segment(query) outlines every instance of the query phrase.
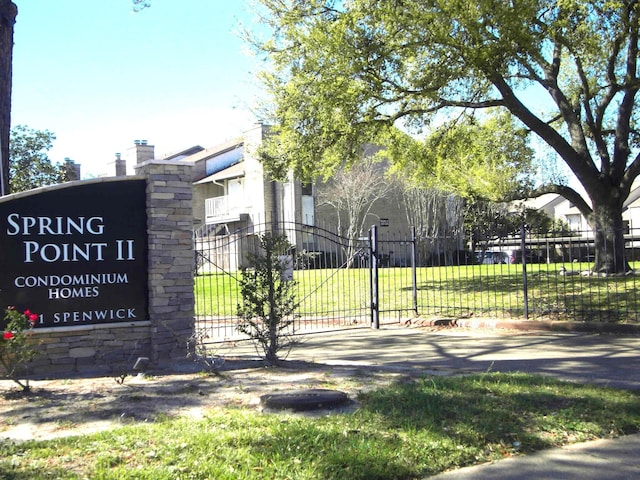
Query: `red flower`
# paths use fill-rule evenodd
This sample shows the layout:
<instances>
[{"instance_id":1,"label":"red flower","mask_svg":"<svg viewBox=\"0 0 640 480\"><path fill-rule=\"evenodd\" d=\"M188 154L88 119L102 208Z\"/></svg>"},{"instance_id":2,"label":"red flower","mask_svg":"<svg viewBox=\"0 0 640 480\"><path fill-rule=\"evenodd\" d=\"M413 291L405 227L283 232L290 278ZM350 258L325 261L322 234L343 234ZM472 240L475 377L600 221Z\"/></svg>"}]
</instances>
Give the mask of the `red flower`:
<instances>
[{"instance_id":1,"label":"red flower","mask_svg":"<svg viewBox=\"0 0 640 480\"><path fill-rule=\"evenodd\" d=\"M25 316L29 317L31 314L30 310L28 309L23 312Z\"/></svg>"},{"instance_id":2,"label":"red flower","mask_svg":"<svg viewBox=\"0 0 640 480\"><path fill-rule=\"evenodd\" d=\"M12 332L8 331L9 332L4 332L3 338L6 340L9 340L14 337L14 334Z\"/></svg>"},{"instance_id":3,"label":"red flower","mask_svg":"<svg viewBox=\"0 0 640 480\"><path fill-rule=\"evenodd\" d=\"M37 321L39 317L38 316L37 314L30 313L28 316L28 320L33 324Z\"/></svg>"}]
</instances>

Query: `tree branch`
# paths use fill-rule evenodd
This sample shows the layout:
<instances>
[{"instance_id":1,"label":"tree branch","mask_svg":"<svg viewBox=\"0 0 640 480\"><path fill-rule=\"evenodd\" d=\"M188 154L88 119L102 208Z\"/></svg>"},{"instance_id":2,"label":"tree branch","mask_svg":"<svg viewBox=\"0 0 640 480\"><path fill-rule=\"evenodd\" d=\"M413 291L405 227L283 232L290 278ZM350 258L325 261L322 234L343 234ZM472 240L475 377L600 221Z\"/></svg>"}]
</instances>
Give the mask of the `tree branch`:
<instances>
[{"instance_id":1,"label":"tree branch","mask_svg":"<svg viewBox=\"0 0 640 480\"><path fill-rule=\"evenodd\" d=\"M549 184L535 189L523 192L504 198L503 201L526 200L524 199L536 198L546 194L556 194L561 196L573 204L585 218L589 219L593 211L589 205L576 190L568 186L557 184Z\"/></svg>"}]
</instances>

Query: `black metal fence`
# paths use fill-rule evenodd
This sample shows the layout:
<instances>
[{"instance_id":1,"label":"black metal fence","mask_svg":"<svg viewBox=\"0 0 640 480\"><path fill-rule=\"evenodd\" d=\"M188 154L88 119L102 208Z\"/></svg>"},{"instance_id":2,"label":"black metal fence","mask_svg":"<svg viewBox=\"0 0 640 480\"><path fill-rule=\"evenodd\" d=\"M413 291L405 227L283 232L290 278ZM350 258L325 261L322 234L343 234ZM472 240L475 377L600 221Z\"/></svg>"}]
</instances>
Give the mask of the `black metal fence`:
<instances>
[{"instance_id":1,"label":"black metal fence","mask_svg":"<svg viewBox=\"0 0 640 480\"><path fill-rule=\"evenodd\" d=\"M371 324L369 258L369 247L366 239L350 240L323 229L301 224L286 222L270 222L253 225L229 235L219 236L208 236L205 230L196 231L194 237L196 257L195 271L196 320L199 333L209 339L218 340L238 338L237 324L239 320L236 313L241 302L239 283L243 268L251 267L251 256L259 252L259 237L267 232L286 235L293 248L280 252L284 262L289 262L293 268L291 274L296 283L298 306L293 326L295 332L314 330L369 326Z\"/></svg>"},{"instance_id":2,"label":"black metal fence","mask_svg":"<svg viewBox=\"0 0 640 480\"><path fill-rule=\"evenodd\" d=\"M640 320L640 303L638 299L638 278L634 270L640 257L640 231L625 234L625 256L632 270L620 275L595 274L592 270L595 257L594 232L574 232L558 234L535 235L523 229L521 234L485 242L471 252L459 238L432 238L378 233L379 282L378 290L382 297L378 303L381 316L402 312L423 315L453 317L486 316L491 317L635 323Z\"/></svg>"},{"instance_id":3,"label":"black metal fence","mask_svg":"<svg viewBox=\"0 0 640 480\"><path fill-rule=\"evenodd\" d=\"M490 317L636 323L640 317L637 280L634 272L613 276L592 274L594 254L593 233L575 231L570 234L537 236L524 231L519 235L488 242L472 251L467 248L464 238L418 238L412 231L401 235L387 234L374 227L369 236L351 240L317 227L290 223L260 224L225 236L210 236L200 231L194 235L196 255L196 318L199 329L207 338L217 340L237 337L237 307L241 301L238 284L242 268L248 266L251 253L257 251L259 234L276 231L285 234L293 247L281 255L290 261L299 304L294 324L296 332L321 329L376 326L380 324L405 321L416 316L455 318L475 316ZM640 233L626 235L625 255L633 269L640 255Z\"/></svg>"}]
</instances>

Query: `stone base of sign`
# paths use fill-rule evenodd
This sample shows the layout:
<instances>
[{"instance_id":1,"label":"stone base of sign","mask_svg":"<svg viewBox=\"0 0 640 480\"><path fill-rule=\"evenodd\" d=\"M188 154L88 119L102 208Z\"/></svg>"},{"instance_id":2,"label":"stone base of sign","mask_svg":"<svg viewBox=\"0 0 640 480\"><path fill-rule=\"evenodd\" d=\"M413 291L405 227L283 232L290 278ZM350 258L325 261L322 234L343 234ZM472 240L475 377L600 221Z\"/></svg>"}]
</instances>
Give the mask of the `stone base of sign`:
<instances>
[{"instance_id":1,"label":"stone base of sign","mask_svg":"<svg viewBox=\"0 0 640 480\"><path fill-rule=\"evenodd\" d=\"M149 356L151 349L151 321L130 323L118 323L69 327L37 329L32 338L38 353L37 357L26 368L24 373L36 375L99 374L118 376L127 373L132 373L135 363L139 357Z\"/></svg>"}]
</instances>

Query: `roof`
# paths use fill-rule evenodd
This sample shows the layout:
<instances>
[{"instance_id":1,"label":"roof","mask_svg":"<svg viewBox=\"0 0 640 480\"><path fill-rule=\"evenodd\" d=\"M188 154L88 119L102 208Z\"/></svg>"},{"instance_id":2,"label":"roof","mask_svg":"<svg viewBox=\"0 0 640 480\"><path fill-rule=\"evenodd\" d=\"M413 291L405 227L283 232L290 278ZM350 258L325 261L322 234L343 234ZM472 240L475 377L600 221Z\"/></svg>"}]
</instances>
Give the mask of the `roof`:
<instances>
[{"instance_id":1,"label":"roof","mask_svg":"<svg viewBox=\"0 0 640 480\"><path fill-rule=\"evenodd\" d=\"M163 160L180 160L195 154L205 149L201 145L197 145L175 152L170 153L163 156Z\"/></svg>"},{"instance_id":2,"label":"roof","mask_svg":"<svg viewBox=\"0 0 640 480\"><path fill-rule=\"evenodd\" d=\"M200 180L195 182L195 184L200 184L209 183L245 176L244 162L239 162L225 169L219 171Z\"/></svg>"}]
</instances>

